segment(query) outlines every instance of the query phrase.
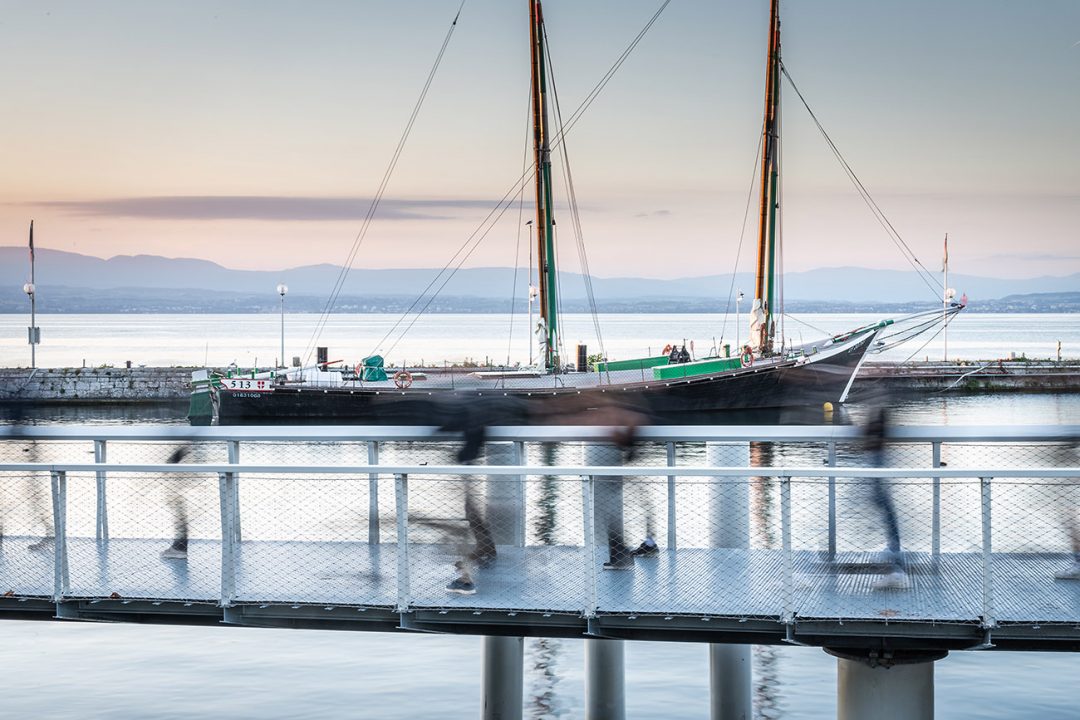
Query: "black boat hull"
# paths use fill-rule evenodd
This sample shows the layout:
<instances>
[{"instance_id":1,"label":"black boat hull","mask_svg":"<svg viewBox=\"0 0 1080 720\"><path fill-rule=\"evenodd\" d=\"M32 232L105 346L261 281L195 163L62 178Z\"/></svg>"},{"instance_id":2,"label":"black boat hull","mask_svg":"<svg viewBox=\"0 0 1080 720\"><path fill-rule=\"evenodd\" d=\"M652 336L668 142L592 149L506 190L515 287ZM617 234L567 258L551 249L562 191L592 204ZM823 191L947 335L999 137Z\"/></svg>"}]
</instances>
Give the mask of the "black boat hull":
<instances>
[{"instance_id":1,"label":"black boat hull","mask_svg":"<svg viewBox=\"0 0 1080 720\"><path fill-rule=\"evenodd\" d=\"M460 390L416 387L400 390L360 388L277 388L271 392L241 394L219 389L218 425L287 424L441 425L447 409L464 403L489 415L488 424L604 424L604 411L611 408L629 409L646 416L649 422L665 424L723 423L745 421L755 412L780 413L796 422L801 409L819 418L823 402L838 402L876 334L872 333L830 357L808 361L672 380L580 387L519 390L504 388Z\"/></svg>"}]
</instances>

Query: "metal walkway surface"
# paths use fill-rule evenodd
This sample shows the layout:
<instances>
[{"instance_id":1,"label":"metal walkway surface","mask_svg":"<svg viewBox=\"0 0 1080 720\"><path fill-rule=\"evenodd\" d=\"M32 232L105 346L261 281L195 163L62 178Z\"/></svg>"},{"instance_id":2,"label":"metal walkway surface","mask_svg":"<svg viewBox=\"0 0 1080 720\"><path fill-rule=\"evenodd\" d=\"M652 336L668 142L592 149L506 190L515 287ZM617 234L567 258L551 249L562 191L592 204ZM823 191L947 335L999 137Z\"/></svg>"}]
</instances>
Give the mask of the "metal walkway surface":
<instances>
[{"instance_id":1,"label":"metal walkway surface","mask_svg":"<svg viewBox=\"0 0 1080 720\"><path fill-rule=\"evenodd\" d=\"M0 616L465 633L752 643L801 643L833 647L1058 649L1080 651L1080 580L1054 577L1070 565L1069 522L1077 522L1076 427L1006 428L899 428L890 465L866 468L852 428L645 428L638 458L627 461L603 440L603 428L499 428L485 466L453 464L456 439L420 428L213 428L0 428L0 483L5 534L0 545ZM900 520L904 586L881 588L894 556L884 551L879 508L866 499L866 485L886 481ZM468 497L481 506L496 549L494 561L472 569L476 594L457 595L446 588L477 543L475 527L466 521ZM634 545L646 533L658 538L659 553L634 559L629 570L605 570L612 532ZM161 558L178 516L191 536L186 560ZM178 446L192 447L188 463L162 462ZM32 507L52 509L34 520Z\"/></svg>"}]
</instances>

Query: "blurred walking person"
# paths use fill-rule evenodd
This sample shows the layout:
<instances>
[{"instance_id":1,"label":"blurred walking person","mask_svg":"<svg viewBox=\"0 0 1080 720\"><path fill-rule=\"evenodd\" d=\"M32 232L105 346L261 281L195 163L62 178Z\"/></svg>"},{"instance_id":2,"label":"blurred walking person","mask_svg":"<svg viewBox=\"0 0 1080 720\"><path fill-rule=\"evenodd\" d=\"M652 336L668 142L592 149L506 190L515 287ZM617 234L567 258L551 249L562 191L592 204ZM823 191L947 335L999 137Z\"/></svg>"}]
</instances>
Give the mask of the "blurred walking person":
<instances>
[{"instance_id":1,"label":"blurred walking person","mask_svg":"<svg viewBox=\"0 0 1080 720\"><path fill-rule=\"evenodd\" d=\"M1064 490L1067 500L1060 505L1064 525L1070 541L1072 556L1072 562L1070 566L1055 573L1054 578L1065 580L1080 580L1080 505L1077 501L1080 490L1080 478L1073 478L1065 482ZM1062 453L1062 464L1080 465L1080 448L1075 440L1067 446L1067 452Z\"/></svg>"},{"instance_id":2,"label":"blurred walking person","mask_svg":"<svg viewBox=\"0 0 1080 720\"><path fill-rule=\"evenodd\" d=\"M871 487L872 501L882 518L887 541L885 574L873 583L874 589L901 589L909 587L910 582L905 569L901 547L898 519L893 499L884 478L876 477L869 479ZM864 447L869 457L869 466L879 468L885 467L885 447L889 429L888 410L883 406L873 408L864 430Z\"/></svg>"},{"instance_id":3,"label":"blurred walking person","mask_svg":"<svg viewBox=\"0 0 1080 720\"><path fill-rule=\"evenodd\" d=\"M189 516L189 509L186 493L186 485L191 481L183 474L177 473L175 477L167 478L166 503L173 520L173 540L169 547L159 553L163 559L178 560L186 560L188 556ZM180 463L190 452L189 447L183 446L174 451L168 459L168 463Z\"/></svg>"}]
</instances>

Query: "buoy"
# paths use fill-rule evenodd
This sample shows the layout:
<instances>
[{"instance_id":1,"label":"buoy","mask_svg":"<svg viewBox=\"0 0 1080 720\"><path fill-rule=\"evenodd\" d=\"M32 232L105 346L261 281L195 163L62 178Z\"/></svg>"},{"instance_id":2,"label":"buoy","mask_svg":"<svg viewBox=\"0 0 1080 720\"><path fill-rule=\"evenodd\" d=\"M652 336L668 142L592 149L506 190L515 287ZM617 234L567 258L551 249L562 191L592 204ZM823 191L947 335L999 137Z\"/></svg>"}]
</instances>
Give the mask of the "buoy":
<instances>
[{"instance_id":1,"label":"buoy","mask_svg":"<svg viewBox=\"0 0 1080 720\"><path fill-rule=\"evenodd\" d=\"M834 408L832 403L828 401L826 401L823 405L823 410L826 412L832 412Z\"/></svg>"}]
</instances>

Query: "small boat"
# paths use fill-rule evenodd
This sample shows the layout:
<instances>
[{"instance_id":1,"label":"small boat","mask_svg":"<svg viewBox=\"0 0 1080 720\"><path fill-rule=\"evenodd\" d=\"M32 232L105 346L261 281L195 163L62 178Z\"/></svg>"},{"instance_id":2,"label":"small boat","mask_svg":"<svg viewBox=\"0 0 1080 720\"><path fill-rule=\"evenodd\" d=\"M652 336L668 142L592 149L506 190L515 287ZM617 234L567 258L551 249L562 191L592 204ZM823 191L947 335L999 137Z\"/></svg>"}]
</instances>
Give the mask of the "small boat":
<instances>
[{"instance_id":1,"label":"small boat","mask_svg":"<svg viewBox=\"0 0 1080 720\"><path fill-rule=\"evenodd\" d=\"M534 223L540 317L537 327L540 356L536 366L522 369L500 368L468 373L401 368L390 375L383 370L381 358L371 358L352 368L329 362L324 353L313 367L219 377L202 370L193 381L191 421L196 424L322 423L383 424L437 424L448 406L481 402L495 415L504 407L504 424L523 422L597 422L611 406L629 408L661 423L720 422L733 411L804 407L820 408L824 402L843 403L862 363L892 320L885 320L813 342L793 345L777 339L777 301L781 297L778 256L780 226L779 179L780 29L778 0L771 0L769 40L760 172L760 204L755 292L751 312L750 339L744 346L722 356L693 360L683 348L671 348L661 355L590 363L580 347L576 364L565 363L558 312L551 151L544 24L541 0L529 0L535 208Z\"/></svg>"}]
</instances>

